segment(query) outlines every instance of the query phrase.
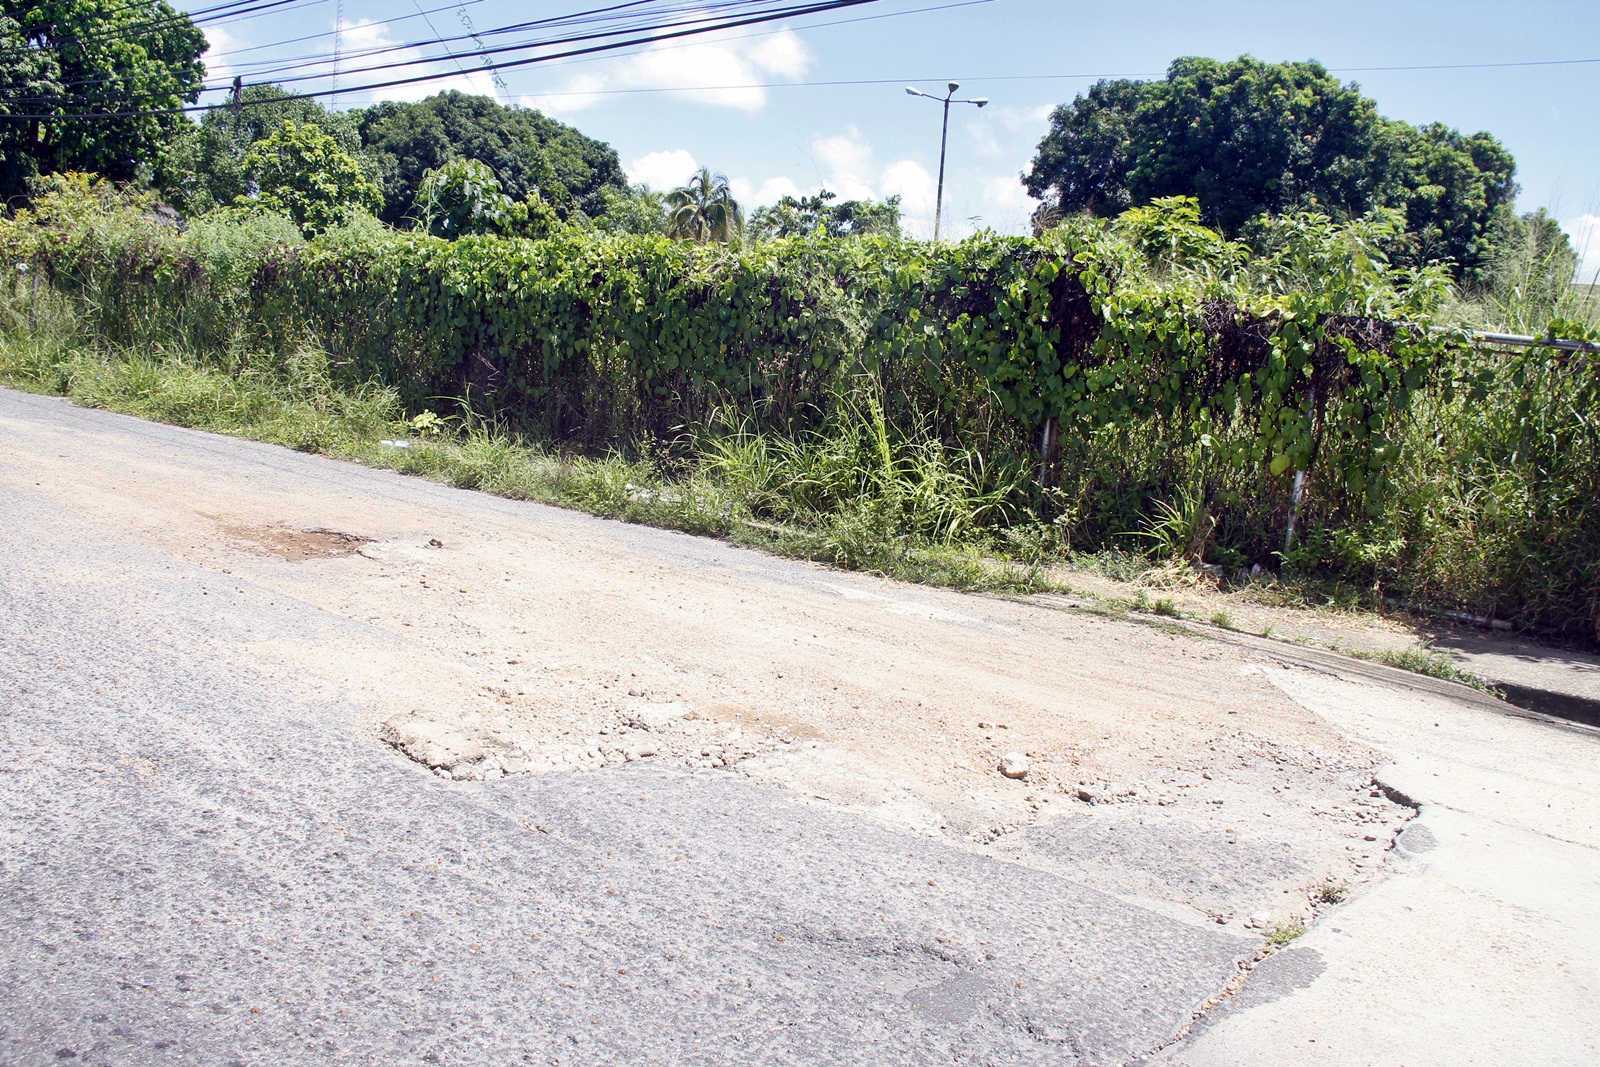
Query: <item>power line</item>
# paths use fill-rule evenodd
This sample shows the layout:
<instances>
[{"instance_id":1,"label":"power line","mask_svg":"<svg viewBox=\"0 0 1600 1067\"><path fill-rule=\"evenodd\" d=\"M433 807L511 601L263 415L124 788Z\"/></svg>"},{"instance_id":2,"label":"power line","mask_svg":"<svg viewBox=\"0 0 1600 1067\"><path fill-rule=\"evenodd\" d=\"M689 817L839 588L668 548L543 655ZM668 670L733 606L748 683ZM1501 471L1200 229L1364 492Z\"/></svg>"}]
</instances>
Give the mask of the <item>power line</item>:
<instances>
[{"instance_id":1,"label":"power line","mask_svg":"<svg viewBox=\"0 0 1600 1067\"><path fill-rule=\"evenodd\" d=\"M493 74L500 70L568 58L614 52L676 38L757 22L876 2L878 0L838 0L794 6L776 14L769 11L748 19L702 26L685 32L667 33L635 40L512 61L490 62L489 55L689 25L705 20L694 20L623 29L537 42L522 43L458 54L453 53L358 69L355 73L369 73L431 63L456 62L457 72L441 72L372 84L339 92L354 92L437 80L467 73L458 65L461 55L481 56L485 61L480 70ZM768 82L721 85L645 87L545 92L536 95L546 97L599 96L789 88L870 86L942 79L947 75L933 77ZM1326 68L1332 73L1361 73L1571 66L1600 64L1600 58L1585 59L1543 60ZM650 0L637 1L487 30L464 36L470 38L512 32L542 25L578 26L615 20L619 10L648 5ZM961 80L1005 82L1164 77L1164 72L1132 74L1086 73L966 76ZM205 105L145 112L135 111L27 116L0 114L0 118L77 118L122 117L144 114L166 114L207 110ZM880 19L987 2L991 0L965 0L961 2L820 24L825 26ZM366 57L393 50L464 39L437 37L431 41L387 46L358 53ZM710 5L701 0L698 9L746 6L761 0L728 0ZM330 91L286 94L276 100L303 99L330 95ZM39 103L63 97L14 97L10 103ZM237 0L210 10L240 7L260 0ZM315 80L326 75L303 75L283 82ZM327 58L305 57L308 66L327 62ZM201 92L215 91L226 86L203 86ZM482 0L467 0L451 7L462 7ZM675 13L684 9L682 5L657 14ZM273 5L294 2L290 0L269 0ZM287 65L278 69L296 69Z\"/></svg>"},{"instance_id":2,"label":"power line","mask_svg":"<svg viewBox=\"0 0 1600 1067\"><path fill-rule=\"evenodd\" d=\"M904 85L919 82L942 81L952 77L948 73L916 77L769 82L695 86L675 86L535 92L527 95L538 97L566 97L688 92L731 91L737 90L822 87L862 87L880 85ZM1089 73L1002 75L957 75L951 79L966 83L1070 80L1108 80L1165 77L1165 72L1152 73ZM1330 73L1460 69L1476 69L1490 67L1510 67L1600 64L1600 58L1586 59L1470 64L1454 64L1353 68L1327 68Z\"/></svg>"},{"instance_id":3,"label":"power line","mask_svg":"<svg viewBox=\"0 0 1600 1067\"><path fill-rule=\"evenodd\" d=\"M809 24L806 29L811 30L887 19L987 4L995 0L956 0L952 2L879 14ZM311 55L279 58L274 60L262 60L246 65L227 65L230 71L240 71L251 65L257 69L242 71L253 78L260 79L284 71L327 63L325 52ZM398 49L421 47L431 42L415 42L409 44L385 45L357 53L345 53L349 56L368 56ZM725 40L742 40L788 32L785 28L731 36ZM601 61L611 57L602 56L579 60L561 66ZM666 45L659 51L689 46L685 45ZM468 36L475 40L480 35L475 33ZM484 36L492 31L483 31Z\"/></svg>"},{"instance_id":4,"label":"power line","mask_svg":"<svg viewBox=\"0 0 1600 1067\"><path fill-rule=\"evenodd\" d=\"M263 44L254 45L218 52L207 52L205 58L216 59L316 40L336 36L332 30ZM360 24L361 28L389 25L414 19L424 15L476 5L487 0L463 0L463 2L424 9L421 13L412 13L387 19L366 21ZM266 60L260 62L274 62L274 60ZM226 64L232 68L237 64Z\"/></svg>"},{"instance_id":5,"label":"power line","mask_svg":"<svg viewBox=\"0 0 1600 1067\"><path fill-rule=\"evenodd\" d=\"M460 53L461 56L487 56L526 51L556 44L571 44L587 41L602 40L640 31L636 27L600 30L550 41L521 42L496 46ZM444 62L451 57L428 56L402 60L356 69L348 73L354 74L370 73ZM697 14L689 18L657 25L654 29L675 28L700 25L709 21L706 17ZM305 74L273 79L280 84L291 84L322 79L324 74ZM747 0L729 0L722 6L733 7L746 6ZM697 12L705 9L703 5L688 9ZM875 2L875 0L858 0L858 2ZM781 13L775 17L788 17ZM484 31L485 36L494 31Z\"/></svg>"},{"instance_id":6,"label":"power line","mask_svg":"<svg viewBox=\"0 0 1600 1067\"><path fill-rule=\"evenodd\" d=\"M299 0L232 0L194 14L179 12L169 9L172 13L152 20L108 27L102 31L65 37L51 37L48 44L27 45L0 50L0 59L41 51L58 51L69 45L82 48L86 45L132 40L163 28L185 24L196 26L213 24L224 25L292 4ZM154 9L160 0L148 0L147 4L129 5L119 10L128 10L136 6ZM328 0L311 0L310 7Z\"/></svg>"},{"instance_id":7,"label":"power line","mask_svg":"<svg viewBox=\"0 0 1600 1067\"><path fill-rule=\"evenodd\" d=\"M470 41L477 42L478 49L467 54L481 54L486 48L481 38L523 32L541 26L573 26L602 23L622 17L609 13L644 5L652 0L634 0L632 2L565 16L512 24L479 31L471 27L463 9L461 14L471 32L451 37L440 36L429 19L426 23L435 34L433 38L416 41L381 43L358 53L364 57L417 49L436 44L446 48L446 57L454 58L456 54L449 50L449 44ZM256 76L322 65L327 62L326 53L316 53L308 56L278 58L254 61ZM713 7L731 7L747 5L758 0L722 0L720 4L680 3L680 9L692 11L705 11ZM430 57L441 61L445 57Z\"/></svg>"},{"instance_id":8,"label":"power line","mask_svg":"<svg viewBox=\"0 0 1600 1067\"><path fill-rule=\"evenodd\" d=\"M541 25L581 27L588 24L612 21L620 17L616 12L648 5L657 0L634 0L630 2L484 31L484 33L502 32ZM504 51L569 44L645 29L659 30L682 25L694 25L702 19L690 19L680 23L635 26L626 30L613 30L595 34L579 35L509 46L492 51ZM774 0L724 0L708 6L704 0L677 0L669 10L656 12L657 16L677 11L705 12L708 8L747 8L757 4L774 2ZM992 0L959 0L959 2L859 18L839 20L818 24L828 26L894 17L992 2ZM410 65L455 61L458 71L464 75L468 73L460 67L459 57L481 54L475 51L412 60L360 69L354 72L338 70L338 74L370 72ZM73 97L56 94L49 96L14 97L5 103L45 105L73 101ZM329 75L324 72L294 78L266 79L277 84L321 79ZM166 94L143 94L118 98L129 104L142 100L169 98ZM72 87L121 80L117 78L83 79L65 84ZM504 85L496 72L498 67L485 57L484 65L479 69L492 74L498 84ZM339 88L335 80L326 91L307 95L333 96L349 90ZM200 93L231 89L227 82L201 86ZM414 43L370 50L365 54L402 48L415 48ZM319 56L311 65L323 65L329 61ZM251 73L253 79L259 79L264 70ZM451 76L447 71L434 75L439 78ZM823 8L854 5L824 4ZM733 37L740 39L761 34L749 34ZM794 14L796 10L784 9L784 15ZM634 42L626 42L625 47L635 47ZM276 99L295 98L287 94ZM770 19L757 18L752 21L770 21ZM869 4L878 0L860 0ZM725 23L722 25L739 25L744 23ZM295 69L291 66L278 69ZM203 110L197 107L187 110Z\"/></svg>"},{"instance_id":9,"label":"power line","mask_svg":"<svg viewBox=\"0 0 1600 1067\"><path fill-rule=\"evenodd\" d=\"M656 0L627 0L619 3L482 31L485 35L518 32L540 27L580 27L631 18L634 24L624 29L612 31L612 35L663 28L659 20L664 15L687 11L704 12L718 9L748 7L775 0ZM312 66L325 66L331 61L327 53L308 58L311 62L250 71L253 81L262 75ZM502 52L519 48L548 47L588 39L599 35L561 37L491 50ZM364 50L359 55L370 56L400 50L414 50L439 40L380 46ZM48 96L12 97L10 103L34 103L71 102L74 97L56 94ZM122 81L118 76L90 79L78 79L61 83L70 88ZM413 65L435 62L442 63L453 56L446 45L447 55L408 61ZM165 93L122 97L130 103L142 99L165 99ZM318 80L329 76L326 71L280 81ZM381 64L352 72L361 73L393 68L400 64ZM627 14L631 9L646 8L655 5L656 11L643 13L644 17ZM198 91L204 92L227 88L226 84L203 85ZM343 50L337 49L331 59L338 72ZM337 95L337 77L333 77L327 95ZM654 26L648 21L652 15L657 21Z\"/></svg>"},{"instance_id":10,"label":"power line","mask_svg":"<svg viewBox=\"0 0 1600 1067\"><path fill-rule=\"evenodd\" d=\"M486 71L518 68L555 60L595 54L713 32L875 3L881 0L818 0L808 4L792 4L786 7L708 24L693 25L665 32L635 31L645 34L626 41L609 41L551 54L485 64ZM211 104L181 107L105 112L60 112L33 114L0 113L0 120L98 120L180 114L210 110ZM458 76L455 72L444 71L367 83L340 91L356 93L429 82ZM288 94L272 99L274 103L298 99L311 99L329 94L325 90ZM270 101L245 101L243 107Z\"/></svg>"}]
</instances>

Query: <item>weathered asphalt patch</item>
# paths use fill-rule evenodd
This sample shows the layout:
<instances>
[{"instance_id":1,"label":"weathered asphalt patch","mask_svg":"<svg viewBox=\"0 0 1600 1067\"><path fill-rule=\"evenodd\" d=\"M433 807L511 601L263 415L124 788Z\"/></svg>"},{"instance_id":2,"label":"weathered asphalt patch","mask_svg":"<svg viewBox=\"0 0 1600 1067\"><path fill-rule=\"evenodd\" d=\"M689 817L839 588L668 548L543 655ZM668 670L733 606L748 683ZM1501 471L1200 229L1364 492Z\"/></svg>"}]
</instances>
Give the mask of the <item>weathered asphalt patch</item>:
<instances>
[{"instance_id":1,"label":"weathered asphalt patch","mask_svg":"<svg viewBox=\"0 0 1600 1067\"><path fill-rule=\"evenodd\" d=\"M675 771L642 764L482 783L444 782L351 728L352 708L286 700L271 667L239 654L252 639L338 626L309 606L278 601L271 613L224 588L203 594L184 564L158 552L100 538L66 514L22 501L0 534L0 742L10 754L0 794L0 1062L290 1064L342 1062L787 1064L1124 1063L1159 1045L1228 980L1251 942L1163 917L1052 875L873 823L722 772ZM63 559L104 579L78 585L59 581Z\"/></svg>"}]
</instances>

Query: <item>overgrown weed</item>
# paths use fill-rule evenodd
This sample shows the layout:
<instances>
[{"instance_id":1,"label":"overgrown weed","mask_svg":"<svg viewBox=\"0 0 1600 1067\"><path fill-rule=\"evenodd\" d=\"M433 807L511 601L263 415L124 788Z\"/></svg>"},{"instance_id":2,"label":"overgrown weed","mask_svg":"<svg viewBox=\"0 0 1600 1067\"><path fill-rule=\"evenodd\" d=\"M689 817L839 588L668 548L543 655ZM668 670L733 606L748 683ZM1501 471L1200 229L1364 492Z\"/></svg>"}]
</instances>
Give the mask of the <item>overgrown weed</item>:
<instances>
[{"instance_id":1,"label":"overgrown weed","mask_svg":"<svg viewBox=\"0 0 1600 1067\"><path fill-rule=\"evenodd\" d=\"M1447 654L1439 652L1424 644L1403 650L1385 649L1375 650L1341 647L1336 650L1356 658L1366 660L1448 681L1460 683L1502 699L1504 694L1479 676L1458 666Z\"/></svg>"},{"instance_id":2,"label":"overgrown weed","mask_svg":"<svg viewBox=\"0 0 1600 1067\"><path fill-rule=\"evenodd\" d=\"M80 403L187 427L240 436L385 467L467 489L583 510L601 516L711 536L839 567L945 587L1021 594L1066 590L1039 561L1010 559L984 522L1010 517L999 505L1009 490L995 487L972 455L948 454L930 433L896 440L869 411L867 420L795 440L738 430L702 435L688 458L671 464L612 453L599 456L563 455L519 437L463 402L457 415L433 418L424 428L405 416L396 393L382 387L337 385L323 356L309 348L282 357L240 356L225 370L179 352L90 348L65 316L51 328L11 329L0 341L0 382L67 396ZM870 470L859 465L865 447L874 461Z\"/></svg>"}]
</instances>

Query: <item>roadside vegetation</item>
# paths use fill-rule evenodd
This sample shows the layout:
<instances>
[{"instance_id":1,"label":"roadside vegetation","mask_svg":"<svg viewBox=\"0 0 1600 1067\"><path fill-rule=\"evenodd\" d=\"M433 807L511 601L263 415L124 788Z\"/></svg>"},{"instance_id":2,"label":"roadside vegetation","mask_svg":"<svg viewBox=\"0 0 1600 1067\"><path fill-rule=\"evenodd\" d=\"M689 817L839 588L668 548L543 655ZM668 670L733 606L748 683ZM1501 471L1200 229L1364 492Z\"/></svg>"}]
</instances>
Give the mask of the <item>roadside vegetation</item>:
<instances>
[{"instance_id":1,"label":"roadside vegetation","mask_svg":"<svg viewBox=\"0 0 1600 1067\"><path fill-rule=\"evenodd\" d=\"M0 380L117 410L348 457L500 493L730 538L829 563L965 588L1051 588L1072 567L1159 584L1246 583L1263 599L1381 609L1394 601L1500 619L1569 640L1600 641L1600 361L1543 347L1505 352L1472 343L1471 327L1579 339L1600 338L1600 300L1572 278L1578 258L1553 218L1513 211L1515 162L1493 136L1396 122L1316 64L1180 58L1161 81L1103 83L1056 111L1024 184L1044 201L1034 235L931 244L903 237L898 201L842 201L824 189L746 214L724 176L703 169L667 192L629 185L611 148L539 113L457 93L339 113L260 84L189 123L167 112L198 92L204 37L164 4L78 0L0 18L10 72L38 84L42 109L73 99L67 86L141 80L160 114L90 126L41 119L0 129L0 191L13 199L0 224ZM131 18L161 13L161 48L56 48L81 19ZM1130 607L1173 616L1171 599Z\"/></svg>"},{"instance_id":2,"label":"roadside vegetation","mask_svg":"<svg viewBox=\"0 0 1600 1067\"><path fill-rule=\"evenodd\" d=\"M1593 635L1599 544L1595 370L1542 352L1498 354L1461 342L1447 316L1454 290L1438 271L1391 268L1376 247L1394 223L1287 216L1285 246L1260 254L1203 226L1182 199L1026 239L985 237L938 248L892 238L786 238L735 249L659 237L560 232L542 241L481 237L459 241L397 233L358 218L307 239L291 221L258 212L203 219L179 232L136 195L64 178L0 232L13 271L0 301L0 371L8 382L131 413L341 455L470 487L738 540L833 564L974 589L1049 589L1066 566L1100 566L1177 581L1236 580L1258 564L1288 591L1337 590L1353 604L1381 608L1385 596L1496 615L1571 637ZM1283 551L1296 472L1308 469L1294 541ZM1415 325L1388 333L1354 308ZM1040 457L1039 426L1053 419L1055 440ZM1041 343L1057 351L1054 373L1041 361Z\"/></svg>"}]
</instances>

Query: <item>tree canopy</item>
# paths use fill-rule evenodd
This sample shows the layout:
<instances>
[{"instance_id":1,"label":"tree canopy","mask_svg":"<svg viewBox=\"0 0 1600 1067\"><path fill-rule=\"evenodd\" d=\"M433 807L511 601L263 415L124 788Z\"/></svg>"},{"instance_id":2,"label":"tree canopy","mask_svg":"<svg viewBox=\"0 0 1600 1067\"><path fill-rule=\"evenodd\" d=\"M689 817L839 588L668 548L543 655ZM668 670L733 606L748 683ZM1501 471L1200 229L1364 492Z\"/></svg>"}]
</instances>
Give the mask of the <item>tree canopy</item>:
<instances>
[{"instance_id":1,"label":"tree canopy","mask_svg":"<svg viewBox=\"0 0 1600 1067\"><path fill-rule=\"evenodd\" d=\"M187 123L182 113L160 113L195 101L202 84L205 39L190 20L163 0L0 0L0 197L23 193L28 177L67 171L94 172L120 182L134 178L142 166L158 174L165 164L168 146ZM72 118L75 112L127 113L115 118Z\"/></svg>"},{"instance_id":2,"label":"tree canopy","mask_svg":"<svg viewBox=\"0 0 1600 1067\"><path fill-rule=\"evenodd\" d=\"M607 188L602 191L602 204L600 213L594 217L594 227L602 232L636 234L664 234L667 229L667 208L664 194L651 190L646 184L640 183L625 189Z\"/></svg>"},{"instance_id":3,"label":"tree canopy","mask_svg":"<svg viewBox=\"0 0 1600 1067\"><path fill-rule=\"evenodd\" d=\"M744 224L742 209L732 195L727 177L702 168L685 185L667 194L668 217L667 232L669 236L704 244L711 241L729 242L743 232Z\"/></svg>"},{"instance_id":4,"label":"tree canopy","mask_svg":"<svg viewBox=\"0 0 1600 1067\"><path fill-rule=\"evenodd\" d=\"M900 233L900 196L892 196L883 201L852 200L833 203L838 195L823 188L818 193L800 198L785 196L773 205L759 209L751 217L751 229L766 236L783 237L819 234L832 237L877 235L899 237Z\"/></svg>"},{"instance_id":5,"label":"tree canopy","mask_svg":"<svg viewBox=\"0 0 1600 1067\"><path fill-rule=\"evenodd\" d=\"M1514 160L1487 132L1466 136L1438 124L1420 128L1384 118L1354 84L1342 85L1316 62L1270 64L1246 56L1227 62L1191 57L1175 60L1163 81L1102 81L1071 103L1058 107L1023 184L1055 214L1086 212L1107 217L1166 196L1197 197L1204 222L1232 235L1258 215L1320 209L1339 217L1357 217L1379 207L1404 207L1413 239L1408 258L1418 261L1449 260L1465 273L1479 269L1489 252L1485 239L1497 210L1514 196Z\"/></svg>"},{"instance_id":6,"label":"tree canopy","mask_svg":"<svg viewBox=\"0 0 1600 1067\"><path fill-rule=\"evenodd\" d=\"M473 234L536 237L546 236L557 222L554 211L542 200L535 189L526 200L515 201L505 193L492 170L478 160L454 159L425 175L416 198L415 219L418 228L434 235L451 239Z\"/></svg>"},{"instance_id":7,"label":"tree canopy","mask_svg":"<svg viewBox=\"0 0 1600 1067\"><path fill-rule=\"evenodd\" d=\"M290 217L308 233L318 233L346 219L352 211L377 212L382 205L381 193L362 171L358 162L315 124L299 125L287 120L278 129L251 147L244 160L244 169L259 192L254 203L269 211Z\"/></svg>"},{"instance_id":8,"label":"tree canopy","mask_svg":"<svg viewBox=\"0 0 1600 1067\"><path fill-rule=\"evenodd\" d=\"M199 124L187 124L172 152L172 163L167 174L166 193L177 208L186 214L199 215L215 207L228 205L249 191L249 179L244 162L252 147L291 121L298 126L313 125L336 142L341 150L359 161L365 160L360 134L354 117L347 113L328 110L314 100L290 97L283 89L270 83L244 87L237 107L231 104L208 109ZM370 178L376 172L369 162L363 164Z\"/></svg>"},{"instance_id":9,"label":"tree canopy","mask_svg":"<svg viewBox=\"0 0 1600 1067\"><path fill-rule=\"evenodd\" d=\"M488 98L449 91L415 103L383 102L353 114L364 146L374 160L385 200L382 219L395 225L413 213L418 190L425 174L457 158L475 159L492 169L506 195L519 202L535 190L565 218L576 210L592 216L604 208L604 189L627 189L621 163L611 147L533 110L505 107Z\"/></svg>"}]
</instances>

